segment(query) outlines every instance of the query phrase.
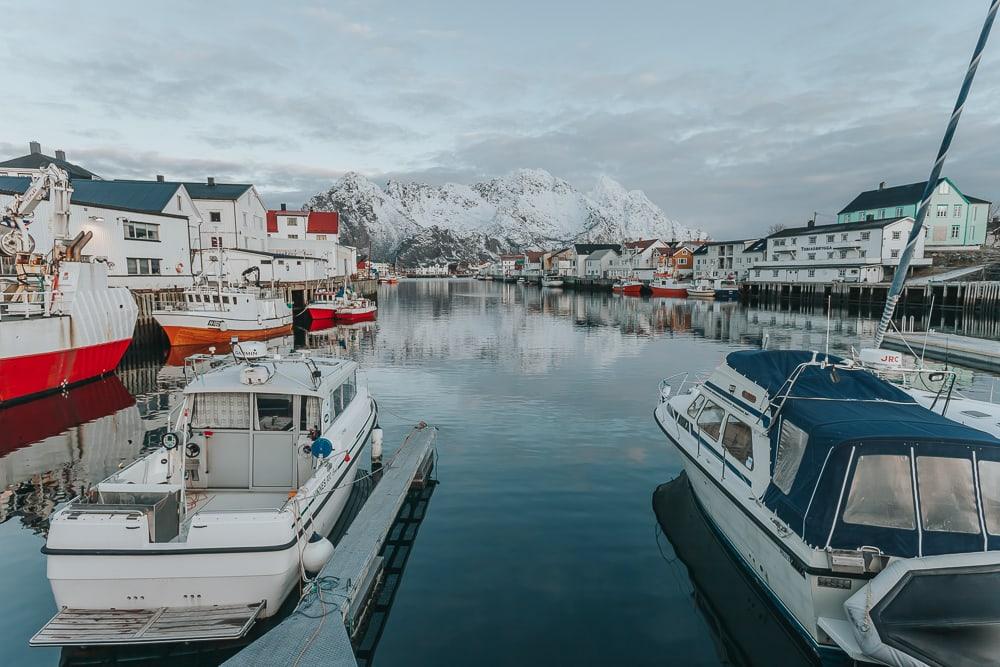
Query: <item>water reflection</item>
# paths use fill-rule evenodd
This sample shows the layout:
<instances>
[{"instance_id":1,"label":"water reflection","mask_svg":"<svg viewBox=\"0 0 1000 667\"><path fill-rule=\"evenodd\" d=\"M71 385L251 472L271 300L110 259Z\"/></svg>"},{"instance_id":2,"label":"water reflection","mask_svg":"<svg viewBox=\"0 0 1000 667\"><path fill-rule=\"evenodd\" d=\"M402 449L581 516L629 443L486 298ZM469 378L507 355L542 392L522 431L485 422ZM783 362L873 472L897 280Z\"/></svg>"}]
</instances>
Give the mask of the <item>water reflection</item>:
<instances>
[{"instance_id":1,"label":"water reflection","mask_svg":"<svg viewBox=\"0 0 1000 667\"><path fill-rule=\"evenodd\" d=\"M778 614L760 587L750 579L707 522L690 488L686 474L682 473L679 477L658 487L653 496L653 506L660 526L673 551L681 561L693 585L692 601L712 632L718 657L722 663L746 667L754 665L819 665L819 659L801 640L795 631ZM677 563L664 554L670 568L677 568Z\"/></svg>"}]
</instances>

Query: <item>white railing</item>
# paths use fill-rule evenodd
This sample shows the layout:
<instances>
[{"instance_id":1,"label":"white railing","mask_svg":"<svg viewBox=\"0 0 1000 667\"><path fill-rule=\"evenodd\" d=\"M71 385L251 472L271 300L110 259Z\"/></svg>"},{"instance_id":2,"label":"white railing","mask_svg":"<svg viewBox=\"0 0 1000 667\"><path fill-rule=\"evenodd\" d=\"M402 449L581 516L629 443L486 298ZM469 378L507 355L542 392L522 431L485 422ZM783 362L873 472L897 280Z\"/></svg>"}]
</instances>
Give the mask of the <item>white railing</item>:
<instances>
[{"instance_id":1,"label":"white railing","mask_svg":"<svg viewBox=\"0 0 1000 667\"><path fill-rule=\"evenodd\" d=\"M39 286L36 281L20 282L15 279L0 278L0 320L18 318L25 319L35 316L49 316L54 312L60 312L66 304L65 296L58 290L54 291L45 286Z\"/></svg>"}]
</instances>

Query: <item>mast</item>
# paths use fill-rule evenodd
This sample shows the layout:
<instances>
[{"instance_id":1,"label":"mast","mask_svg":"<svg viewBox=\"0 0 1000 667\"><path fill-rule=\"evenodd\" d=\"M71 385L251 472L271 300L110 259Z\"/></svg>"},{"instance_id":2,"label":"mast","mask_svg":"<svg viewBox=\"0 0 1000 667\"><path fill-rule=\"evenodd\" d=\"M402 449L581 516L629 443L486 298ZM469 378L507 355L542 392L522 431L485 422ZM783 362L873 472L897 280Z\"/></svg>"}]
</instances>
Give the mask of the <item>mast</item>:
<instances>
[{"instance_id":1,"label":"mast","mask_svg":"<svg viewBox=\"0 0 1000 667\"><path fill-rule=\"evenodd\" d=\"M988 12L968 68L948 125L922 195L916 218L902 254L887 297L885 307L874 338L874 347L879 348L890 323L903 286L916 244L923 231L923 226L931 196L936 188L949 149L981 58L982 52L988 39L1000 0L991 0Z\"/></svg>"}]
</instances>

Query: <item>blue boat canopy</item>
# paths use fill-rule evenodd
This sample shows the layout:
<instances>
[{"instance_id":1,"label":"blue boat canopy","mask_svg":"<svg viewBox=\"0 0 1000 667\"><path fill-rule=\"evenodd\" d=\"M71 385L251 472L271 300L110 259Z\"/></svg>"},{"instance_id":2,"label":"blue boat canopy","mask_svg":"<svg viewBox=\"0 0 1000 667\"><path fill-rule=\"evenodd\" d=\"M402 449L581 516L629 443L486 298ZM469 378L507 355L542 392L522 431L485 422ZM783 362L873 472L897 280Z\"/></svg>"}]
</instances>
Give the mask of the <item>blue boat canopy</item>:
<instances>
[{"instance_id":1,"label":"blue boat canopy","mask_svg":"<svg viewBox=\"0 0 1000 667\"><path fill-rule=\"evenodd\" d=\"M862 368L849 368L843 358L802 351L759 351L735 351L727 356L727 364L738 373L766 390L772 403L770 411L771 481L762 500L811 546L852 549L862 546L876 546L887 554L905 557L988 549L1000 549L1000 489L995 488L1000 477L1000 440L924 408L905 392ZM979 477L997 474L985 501L980 490ZM985 526L996 525L997 536L983 534L981 516L986 515ZM828 361L830 365L802 365L812 361Z\"/></svg>"}]
</instances>

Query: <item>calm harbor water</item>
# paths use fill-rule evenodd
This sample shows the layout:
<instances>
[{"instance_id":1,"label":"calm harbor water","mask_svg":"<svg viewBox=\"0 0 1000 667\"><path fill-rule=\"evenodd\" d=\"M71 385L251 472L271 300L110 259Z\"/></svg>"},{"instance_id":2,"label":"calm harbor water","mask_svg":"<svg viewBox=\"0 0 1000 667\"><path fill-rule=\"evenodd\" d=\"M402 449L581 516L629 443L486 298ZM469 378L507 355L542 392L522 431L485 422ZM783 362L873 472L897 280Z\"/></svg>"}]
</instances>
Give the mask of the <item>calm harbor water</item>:
<instances>
[{"instance_id":1,"label":"calm harbor water","mask_svg":"<svg viewBox=\"0 0 1000 667\"><path fill-rule=\"evenodd\" d=\"M781 665L803 662L801 653L768 615L768 608L738 589L739 576L714 540L695 524L681 498L667 534L660 531L650 503L655 488L681 474L681 461L661 437L652 417L659 379L676 373L710 371L730 350L756 346L765 335L771 347L824 349L828 322L824 314L754 309L732 304L627 297L468 280L417 280L380 288L378 323L313 331L303 328L273 344L279 349L305 347L358 359L380 404L388 453L421 418L440 427L437 487L373 660L378 665L673 664L765 664L765 656L780 656ZM55 611L40 552L49 511L153 444L183 379L177 355L150 349L131 356L116 377L0 412L0 665L58 665L59 651L27 648L27 640ZM874 322L844 313L831 320L830 351L846 353L874 330ZM968 370L959 379L966 394L989 396L994 378ZM203 655L170 663L212 664L219 658Z\"/></svg>"}]
</instances>

